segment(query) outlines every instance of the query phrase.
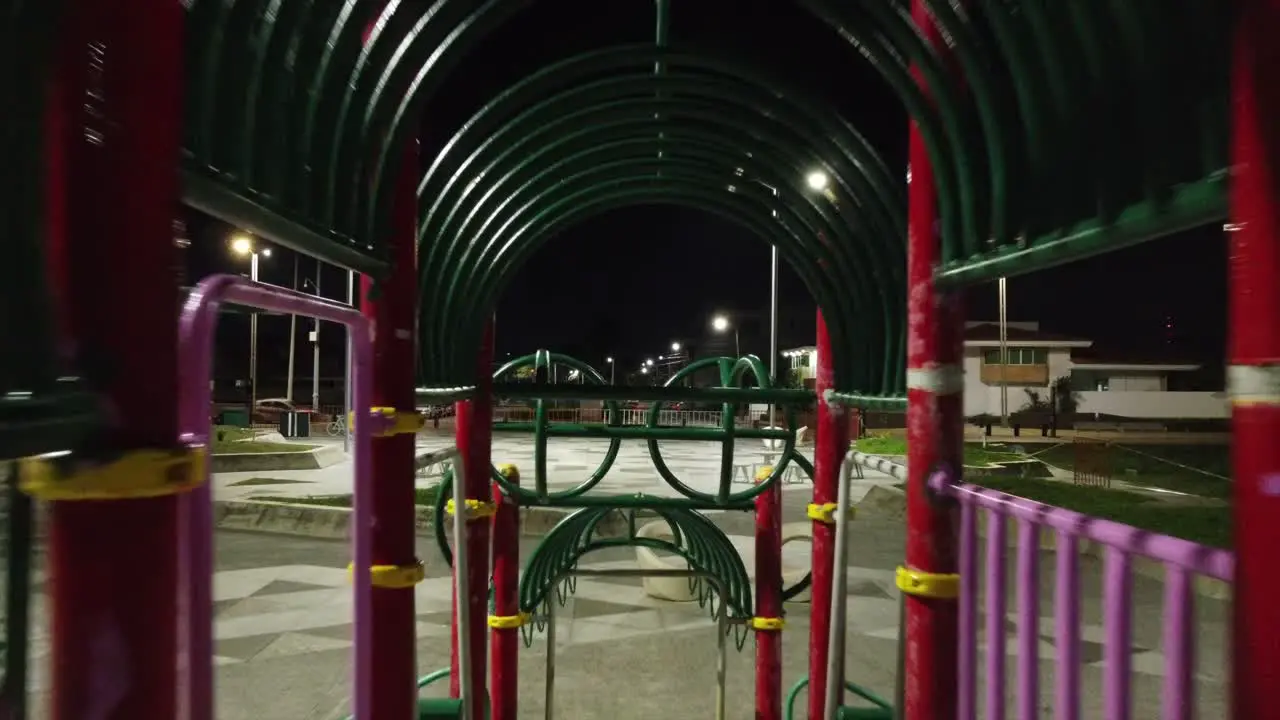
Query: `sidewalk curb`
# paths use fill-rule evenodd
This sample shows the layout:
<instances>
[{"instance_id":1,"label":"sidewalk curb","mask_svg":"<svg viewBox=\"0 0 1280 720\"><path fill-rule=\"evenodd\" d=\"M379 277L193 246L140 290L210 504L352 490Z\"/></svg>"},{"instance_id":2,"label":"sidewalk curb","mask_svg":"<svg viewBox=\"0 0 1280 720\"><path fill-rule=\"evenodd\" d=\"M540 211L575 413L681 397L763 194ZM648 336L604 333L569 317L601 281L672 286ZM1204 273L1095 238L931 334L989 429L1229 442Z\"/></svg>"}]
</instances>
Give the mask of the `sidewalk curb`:
<instances>
[{"instance_id":1,"label":"sidewalk curb","mask_svg":"<svg viewBox=\"0 0 1280 720\"><path fill-rule=\"evenodd\" d=\"M214 524L217 529L241 530L324 539L348 540L352 514L351 508L279 502L267 500L228 500L214 502ZM521 509L521 534L525 536L542 536L574 510L565 508L530 507ZM428 506L415 506L415 535L434 538L434 509ZM622 517L618 515L607 519L598 526L601 536L616 537L625 533L626 526Z\"/></svg>"}]
</instances>

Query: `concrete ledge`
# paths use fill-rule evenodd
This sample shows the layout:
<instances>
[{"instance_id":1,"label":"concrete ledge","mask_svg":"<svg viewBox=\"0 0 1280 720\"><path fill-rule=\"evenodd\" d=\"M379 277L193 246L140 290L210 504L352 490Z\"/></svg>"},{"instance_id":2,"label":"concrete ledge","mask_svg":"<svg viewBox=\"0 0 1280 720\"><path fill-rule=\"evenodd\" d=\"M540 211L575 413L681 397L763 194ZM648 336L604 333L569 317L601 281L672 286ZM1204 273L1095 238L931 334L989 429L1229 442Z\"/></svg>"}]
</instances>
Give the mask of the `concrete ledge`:
<instances>
[{"instance_id":1,"label":"concrete ledge","mask_svg":"<svg viewBox=\"0 0 1280 720\"><path fill-rule=\"evenodd\" d=\"M325 444L306 451L269 453L230 453L213 455L212 468L213 473L240 472L268 472L286 470L312 470L324 468L346 461L347 457L339 445Z\"/></svg>"},{"instance_id":2,"label":"concrete ledge","mask_svg":"<svg viewBox=\"0 0 1280 720\"><path fill-rule=\"evenodd\" d=\"M351 508L279 502L268 500L215 501L215 527L221 529L246 530L327 539L348 540L352 512ZM531 507L521 509L521 535L538 537L544 535L572 511L571 509ZM417 506L415 510L415 534L421 537L434 537L433 507ZM615 514L602 521L598 528L604 537L618 537L626 532L626 523L621 514Z\"/></svg>"}]
</instances>

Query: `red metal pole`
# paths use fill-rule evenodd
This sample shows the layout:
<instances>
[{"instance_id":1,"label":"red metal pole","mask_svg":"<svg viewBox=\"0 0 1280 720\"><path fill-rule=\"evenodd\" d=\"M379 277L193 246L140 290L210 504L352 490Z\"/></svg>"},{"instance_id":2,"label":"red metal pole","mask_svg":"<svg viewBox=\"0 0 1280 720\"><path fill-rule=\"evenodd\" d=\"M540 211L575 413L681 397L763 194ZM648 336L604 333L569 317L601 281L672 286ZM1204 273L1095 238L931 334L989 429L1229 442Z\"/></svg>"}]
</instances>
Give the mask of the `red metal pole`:
<instances>
[{"instance_id":1,"label":"red metal pole","mask_svg":"<svg viewBox=\"0 0 1280 720\"><path fill-rule=\"evenodd\" d=\"M1234 519L1236 560L1233 614L1232 717L1255 719L1280 718L1280 707L1274 701L1275 680L1280 676L1280 622L1276 622L1274 598L1280 591L1280 579L1274 574L1272 557L1280 543L1280 475L1280 394L1275 390L1280 372L1280 198L1280 137L1275 130L1280 119L1280 46L1274 39L1280 28L1280 0L1241 0L1234 41L1233 88L1233 182L1231 187L1230 262L1230 381L1233 398Z\"/></svg>"},{"instance_id":2,"label":"red metal pole","mask_svg":"<svg viewBox=\"0 0 1280 720\"><path fill-rule=\"evenodd\" d=\"M519 506L516 501L502 494L500 486L495 482L492 488L493 496L498 503L493 521L493 574L495 617L512 618L519 614L518 600L520 563L519 542ZM518 716L518 666L521 630L514 626L505 625L492 630L490 642L492 661L490 690L492 720L515 720ZM502 467L505 477L515 485L521 480L515 466Z\"/></svg>"},{"instance_id":3,"label":"red metal pole","mask_svg":"<svg viewBox=\"0 0 1280 720\"><path fill-rule=\"evenodd\" d=\"M398 414L416 414L414 351L417 303L416 174L419 166L416 140L406 149L393 207L394 223L392 273L376 287L370 277L361 276L362 313L374 322L374 371L373 396L374 406L395 408ZM418 562L415 550L415 434L401 434L374 439L372 461L377 482L374 489L372 553L375 566L411 566ZM378 671L374 674L373 703L375 717L411 717L417 708L414 588L374 587L372 592L373 654L378 658Z\"/></svg>"},{"instance_id":4,"label":"red metal pole","mask_svg":"<svg viewBox=\"0 0 1280 720\"><path fill-rule=\"evenodd\" d=\"M90 362L112 412L111 440L121 448L173 447L177 434L177 291L173 273L172 215L179 201L176 172L181 128L183 9L177 0L84 0L70 4L63 17L56 96L51 97L65 168L65 205L51 203L49 211L70 210L65 216L51 218L54 227L65 227L69 266L64 271L69 285L58 292L71 303L68 315L82 361ZM172 720L177 714L177 499L172 496L141 500L52 503L50 515L50 548L52 623L52 718L62 720L92 716L114 720Z\"/></svg>"},{"instance_id":5,"label":"red metal pole","mask_svg":"<svg viewBox=\"0 0 1280 720\"><path fill-rule=\"evenodd\" d=\"M756 509L755 544L756 616L765 621L783 618L781 551L782 534L781 511L781 486L776 481L773 486L758 496L755 502ZM782 720L782 630L780 626L773 628L757 625L755 637L756 657L756 720ZM768 477L766 470L762 468L761 475ZM756 476L757 483L763 478Z\"/></svg>"},{"instance_id":6,"label":"red metal pole","mask_svg":"<svg viewBox=\"0 0 1280 720\"><path fill-rule=\"evenodd\" d=\"M489 477L491 466L492 415L492 372L493 334L492 321L487 321L477 354L477 390L473 399L458 402L456 406L456 444L464 461L466 498L485 502L491 501ZM485 644L490 557L490 523L477 521L468 523L466 550L470 562L468 582L471 624L469 641L473 687L468 688L467 696L472 700L473 717L481 717L486 678L487 652ZM458 696L456 607L451 658L451 692L454 697Z\"/></svg>"},{"instance_id":7,"label":"red metal pole","mask_svg":"<svg viewBox=\"0 0 1280 720\"><path fill-rule=\"evenodd\" d=\"M849 412L838 406L832 407L824 400L827 389L834 390L833 350L823 315L819 308L817 319L815 373L815 391L817 395L817 411L815 432L813 505L836 503L841 462L849 444ZM810 718L821 719L824 715L829 648L828 643L832 609L831 600L835 544L833 525L814 519L813 526L810 624L808 709Z\"/></svg>"},{"instance_id":8,"label":"red metal pole","mask_svg":"<svg viewBox=\"0 0 1280 720\"><path fill-rule=\"evenodd\" d=\"M960 467L962 433L961 334L963 315L959 295L944 293L935 287L933 272L940 260L936 187L930 162L917 126L912 122L909 135L908 302L907 521L906 567L938 575L957 572L955 514L932 499L925 484L930 473L941 465ZM956 680L958 608L954 599L928 599L907 595L905 602L905 692L903 716L906 720L937 720L954 715L956 704ZM912 18L936 48L946 49L921 0L912 0ZM924 83L913 68L918 83Z\"/></svg>"}]
</instances>

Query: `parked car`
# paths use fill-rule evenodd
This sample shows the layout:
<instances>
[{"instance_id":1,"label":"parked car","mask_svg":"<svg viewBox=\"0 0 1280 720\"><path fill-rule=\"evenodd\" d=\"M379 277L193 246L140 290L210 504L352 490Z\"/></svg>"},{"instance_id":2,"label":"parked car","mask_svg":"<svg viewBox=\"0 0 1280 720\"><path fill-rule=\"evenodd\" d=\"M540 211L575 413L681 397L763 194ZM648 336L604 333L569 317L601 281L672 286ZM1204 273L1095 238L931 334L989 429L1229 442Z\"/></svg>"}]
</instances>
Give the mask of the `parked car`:
<instances>
[{"instance_id":1,"label":"parked car","mask_svg":"<svg viewBox=\"0 0 1280 720\"><path fill-rule=\"evenodd\" d=\"M296 411L297 407L291 402L282 398L269 398L265 399L259 399L256 403L253 415L254 424L273 424L278 423L283 413Z\"/></svg>"}]
</instances>

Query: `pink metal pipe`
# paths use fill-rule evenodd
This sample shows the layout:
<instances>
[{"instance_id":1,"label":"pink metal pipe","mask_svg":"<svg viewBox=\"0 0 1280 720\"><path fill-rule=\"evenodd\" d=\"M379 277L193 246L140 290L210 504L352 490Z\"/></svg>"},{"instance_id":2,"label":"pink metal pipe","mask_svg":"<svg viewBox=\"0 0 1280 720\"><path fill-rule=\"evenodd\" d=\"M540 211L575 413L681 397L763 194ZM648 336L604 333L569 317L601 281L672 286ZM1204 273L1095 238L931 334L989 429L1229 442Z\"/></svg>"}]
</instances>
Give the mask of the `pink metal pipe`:
<instances>
[{"instance_id":1,"label":"pink metal pipe","mask_svg":"<svg viewBox=\"0 0 1280 720\"><path fill-rule=\"evenodd\" d=\"M370 407L372 347L368 321L352 308L282 288L256 283L231 275L216 275L201 281L189 295L181 313L179 332L181 432L188 443L208 444L211 436L211 363L216 324L221 304L230 303L317 318L349 326L353 338L352 357L353 406L358 417ZM180 499L180 554L188 571L185 611L179 630L180 647L186 649L188 679L187 695L179 701L186 705L188 720L213 720L213 656L212 580L213 564L212 478L209 464L205 483ZM369 501L372 488L372 423L355 422L354 532L353 536L355 568L371 566L371 519ZM369 635L372 586L369 573L354 573L355 636L354 705L357 719L371 718L370 695L373 667Z\"/></svg>"}]
</instances>

